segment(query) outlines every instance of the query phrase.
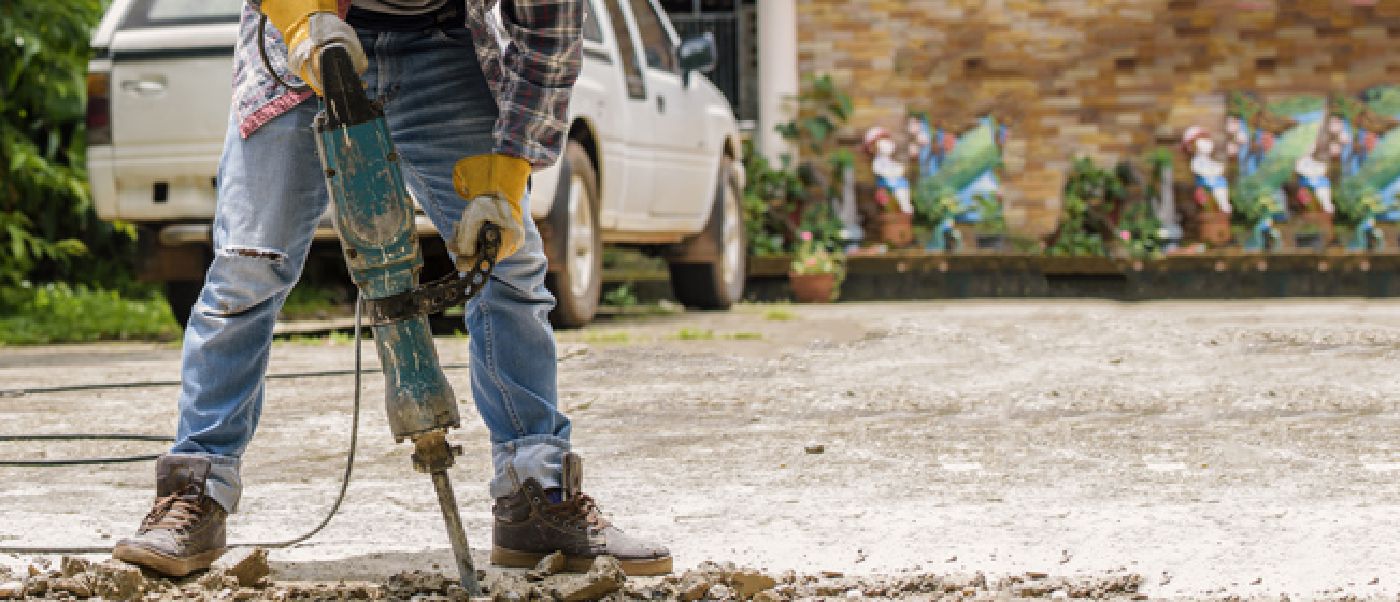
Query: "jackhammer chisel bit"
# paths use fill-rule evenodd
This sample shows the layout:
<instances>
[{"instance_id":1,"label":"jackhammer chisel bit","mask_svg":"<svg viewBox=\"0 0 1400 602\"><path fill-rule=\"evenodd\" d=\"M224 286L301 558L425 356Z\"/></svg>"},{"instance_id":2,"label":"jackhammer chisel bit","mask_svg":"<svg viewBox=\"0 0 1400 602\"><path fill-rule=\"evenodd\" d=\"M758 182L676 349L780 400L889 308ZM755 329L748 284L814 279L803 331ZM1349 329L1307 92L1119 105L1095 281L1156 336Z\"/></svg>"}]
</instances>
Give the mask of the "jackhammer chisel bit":
<instances>
[{"instance_id":1,"label":"jackhammer chisel bit","mask_svg":"<svg viewBox=\"0 0 1400 602\"><path fill-rule=\"evenodd\" d=\"M414 207L406 190L382 109L370 101L344 47L330 45L320 55L325 105L316 122L318 148L334 208L335 223L348 268L370 309L374 338L386 380L386 410L395 441L412 440L414 469L432 476L463 587L472 595L481 594L470 550L447 472L461 450L447 442L447 431L460 425L456 396L441 371L426 314L461 303L484 287L494 263L501 233L492 225L483 228L478 245L478 261L465 276L453 276L422 288L417 285L423 262L414 225Z\"/></svg>"}]
</instances>

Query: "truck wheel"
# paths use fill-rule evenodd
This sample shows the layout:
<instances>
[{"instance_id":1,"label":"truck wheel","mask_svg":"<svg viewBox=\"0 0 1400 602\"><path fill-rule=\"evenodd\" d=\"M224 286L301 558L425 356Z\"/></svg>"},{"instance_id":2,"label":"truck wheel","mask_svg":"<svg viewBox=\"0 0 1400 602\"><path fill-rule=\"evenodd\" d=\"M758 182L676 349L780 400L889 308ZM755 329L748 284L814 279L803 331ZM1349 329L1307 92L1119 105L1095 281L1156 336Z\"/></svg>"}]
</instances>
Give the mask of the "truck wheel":
<instances>
[{"instance_id":1,"label":"truck wheel","mask_svg":"<svg viewBox=\"0 0 1400 602\"><path fill-rule=\"evenodd\" d=\"M680 302L687 306L702 309L727 309L741 298L745 284L747 252L742 210L740 203L741 194L727 160L722 162L711 215L705 229L684 244L669 265L673 293Z\"/></svg>"},{"instance_id":2,"label":"truck wheel","mask_svg":"<svg viewBox=\"0 0 1400 602\"><path fill-rule=\"evenodd\" d=\"M186 328L194 305L197 301L202 289L203 281L170 281L165 283L164 290L166 298L174 316L181 328Z\"/></svg>"},{"instance_id":3,"label":"truck wheel","mask_svg":"<svg viewBox=\"0 0 1400 602\"><path fill-rule=\"evenodd\" d=\"M600 300L602 281L602 245L598 222L598 201L599 195L596 172L591 160L580 143L570 140L565 149L558 187L549 217L551 236L558 261L546 278L547 287L556 298L556 305L550 317L553 324L560 328L579 328L590 322L596 314Z\"/></svg>"}]
</instances>

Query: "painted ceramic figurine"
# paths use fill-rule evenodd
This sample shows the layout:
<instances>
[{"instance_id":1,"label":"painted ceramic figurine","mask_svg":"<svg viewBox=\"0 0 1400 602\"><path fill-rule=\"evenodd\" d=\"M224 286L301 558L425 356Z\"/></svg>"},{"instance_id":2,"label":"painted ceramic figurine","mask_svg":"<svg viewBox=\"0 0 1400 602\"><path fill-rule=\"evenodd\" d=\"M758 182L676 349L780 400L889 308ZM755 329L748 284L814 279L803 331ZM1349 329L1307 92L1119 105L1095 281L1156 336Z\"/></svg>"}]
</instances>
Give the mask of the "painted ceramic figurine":
<instances>
[{"instance_id":1,"label":"painted ceramic figurine","mask_svg":"<svg viewBox=\"0 0 1400 602\"><path fill-rule=\"evenodd\" d=\"M912 195L910 184L906 176L906 165L895 157L897 146L889 131L882 127L877 126L869 129L865 135L863 147L866 153L872 157L871 167L876 179L877 195L882 191L894 199L900 212L907 214L913 214Z\"/></svg>"},{"instance_id":2,"label":"painted ceramic figurine","mask_svg":"<svg viewBox=\"0 0 1400 602\"><path fill-rule=\"evenodd\" d=\"M1327 162L1317 159L1314 155L1308 154L1298 160L1295 167L1300 183L1300 192L1306 190L1311 197L1316 200L1320 209L1324 212L1330 214L1335 212L1334 206L1332 202L1332 189L1330 180L1327 174L1328 166Z\"/></svg>"},{"instance_id":3,"label":"painted ceramic figurine","mask_svg":"<svg viewBox=\"0 0 1400 602\"><path fill-rule=\"evenodd\" d=\"M1190 126L1183 135L1182 147L1184 152L1191 157L1190 165L1199 193L1208 194L1222 213L1232 213L1232 208L1229 198L1229 184L1225 176L1225 164L1211 157L1216 146L1208 131L1199 126Z\"/></svg>"}]
</instances>

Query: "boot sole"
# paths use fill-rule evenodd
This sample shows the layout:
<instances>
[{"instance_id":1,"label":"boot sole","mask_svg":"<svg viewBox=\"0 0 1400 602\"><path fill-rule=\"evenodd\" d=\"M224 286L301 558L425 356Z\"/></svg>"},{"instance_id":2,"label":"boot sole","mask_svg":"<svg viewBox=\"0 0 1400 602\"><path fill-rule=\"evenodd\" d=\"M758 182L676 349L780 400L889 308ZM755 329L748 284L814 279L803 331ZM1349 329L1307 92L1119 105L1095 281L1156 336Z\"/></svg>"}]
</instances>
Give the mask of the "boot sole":
<instances>
[{"instance_id":1,"label":"boot sole","mask_svg":"<svg viewBox=\"0 0 1400 602\"><path fill-rule=\"evenodd\" d=\"M639 577L669 575L673 570L673 559L669 556L651 559L617 559L623 572L627 575ZM509 568L534 568L547 554L525 552L499 547L493 547L490 558L493 565ZM591 567L594 561L594 557L566 556L563 572L586 573Z\"/></svg>"},{"instance_id":2,"label":"boot sole","mask_svg":"<svg viewBox=\"0 0 1400 602\"><path fill-rule=\"evenodd\" d=\"M184 577L196 571L208 569L212 563L225 553L226 548L218 548L184 558L171 556L145 547L130 545L119 545L113 549L113 558L125 562L143 567L169 577Z\"/></svg>"}]
</instances>

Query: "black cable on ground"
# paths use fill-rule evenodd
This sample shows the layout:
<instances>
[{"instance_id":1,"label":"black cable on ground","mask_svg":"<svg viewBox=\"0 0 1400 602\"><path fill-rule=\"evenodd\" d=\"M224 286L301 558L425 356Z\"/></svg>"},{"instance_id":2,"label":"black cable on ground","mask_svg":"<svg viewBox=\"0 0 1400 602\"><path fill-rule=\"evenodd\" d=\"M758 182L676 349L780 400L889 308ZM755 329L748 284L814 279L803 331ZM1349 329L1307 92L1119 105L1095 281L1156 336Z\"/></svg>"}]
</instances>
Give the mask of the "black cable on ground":
<instances>
[{"instance_id":1,"label":"black cable on ground","mask_svg":"<svg viewBox=\"0 0 1400 602\"><path fill-rule=\"evenodd\" d=\"M169 380L167 381L141 381L110 383L95 383L12 389L0 389L0 398L9 397L17 397L32 394L37 394L99 390L181 386L182 380ZM266 375L265 379L272 380L357 375L366 369L341 369L272 374ZM453 363L440 366L443 370L466 369L471 365L464 363ZM379 368L370 368L370 372Z\"/></svg>"},{"instance_id":2,"label":"black cable on ground","mask_svg":"<svg viewBox=\"0 0 1400 602\"><path fill-rule=\"evenodd\" d=\"M359 297L356 302L354 330L355 350L355 369L349 372L354 374L354 388L351 432L345 467L339 491L334 502L320 522L313 528L300 536L286 541L234 543L228 547L249 547L282 548L290 547L306 541L324 529L338 512L345 498L352 475L356 455L361 403L362 345L361 321L363 298ZM0 441L57 440L78 440L83 439L106 440L127 440L173 442L173 438L163 436L141 435L90 435L59 434L55 435L24 435L2 437ZM0 553L21 554L109 554L113 546L58 547L0 546ZM109 463L100 458L63 461L65 465ZM133 462L139 460L134 456L127 458L117 458L117 462ZM0 466L11 466L15 464L0 461ZM28 465L50 467L56 464L51 464ZM158 457L153 455L142 459L153 459Z\"/></svg>"},{"instance_id":3,"label":"black cable on ground","mask_svg":"<svg viewBox=\"0 0 1400 602\"><path fill-rule=\"evenodd\" d=\"M59 441L139 441L173 443L174 437L158 435L124 434L64 434L0 435L0 442ZM141 455L69 459L13 460L0 459L0 467L25 467L29 468L128 463L155 460L160 454Z\"/></svg>"}]
</instances>

